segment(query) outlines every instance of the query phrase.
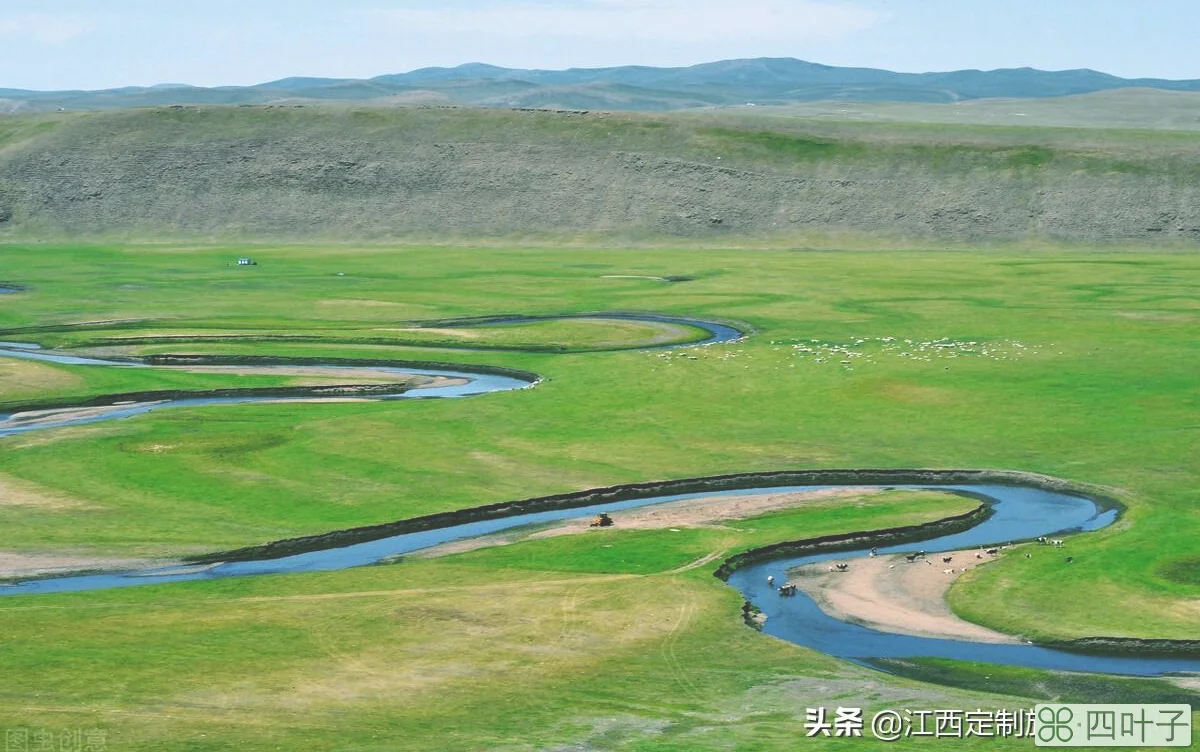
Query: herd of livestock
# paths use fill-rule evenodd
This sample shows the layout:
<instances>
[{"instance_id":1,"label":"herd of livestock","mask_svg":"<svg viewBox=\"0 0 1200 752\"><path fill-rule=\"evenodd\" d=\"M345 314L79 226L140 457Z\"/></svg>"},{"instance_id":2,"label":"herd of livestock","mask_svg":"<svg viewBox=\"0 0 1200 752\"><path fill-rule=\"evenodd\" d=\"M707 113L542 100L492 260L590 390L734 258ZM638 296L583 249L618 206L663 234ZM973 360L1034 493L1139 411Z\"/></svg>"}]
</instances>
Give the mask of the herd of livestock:
<instances>
[{"instance_id":1,"label":"herd of livestock","mask_svg":"<svg viewBox=\"0 0 1200 752\"><path fill-rule=\"evenodd\" d=\"M933 562L928 558L926 550L918 550L904 556L906 563L914 563L922 561L932 566ZM1010 545L1003 545L989 548L982 548L974 554L976 559L983 559L987 556L997 556ZM787 582L777 588L778 595L786 597L796 595L799 586L791 582ZM1061 539L1051 539L1044 536L1036 539L1038 543L1058 548L1065 547L1065 541ZM836 562L828 566L828 572L848 572L850 567L848 563ZM965 572L967 567L943 569L943 573L949 575ZM950 564L953 560L953 554L940 557L943 564ZM774 587L776 578L772 575L767 577L768 586ZM875 558L878 554L878 548L871 548L869 554L869 558ZM1069 564L1074 562L1074 558L1069 555L1064 561ZM1032 554L1026 551L1025 558L1032 558ZM893 569L895 565L889 565L889 569Z\"/></svg>"}]
</instances>

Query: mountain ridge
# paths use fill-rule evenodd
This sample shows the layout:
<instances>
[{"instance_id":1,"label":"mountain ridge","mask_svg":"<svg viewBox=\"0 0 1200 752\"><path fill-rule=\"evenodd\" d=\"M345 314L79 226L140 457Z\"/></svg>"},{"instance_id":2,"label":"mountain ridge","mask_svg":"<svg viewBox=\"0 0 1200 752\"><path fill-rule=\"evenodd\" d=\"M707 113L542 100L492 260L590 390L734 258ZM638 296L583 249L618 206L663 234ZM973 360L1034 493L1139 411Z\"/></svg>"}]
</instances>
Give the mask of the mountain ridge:
<instances>
[{"instance_id":1,"label":"mountain ridge","mask_svg":"<svg viewBox=\"0 0 1200 752\"><path fill-rule=\"evenodd\" d=\"M944 103L996 98L1033 99L1078 95L1131 87L1200 92L1200 79L1123 78L1089 68L1049 72L1029 67L988 70L971 69L917 73L899 72L873 68L832 66L791 58L741 58L680 67L626 66L553 70L506 68L476 61L452 67L429 67L366 78L289 77L247 86L199 87L173 83L97 90L39 91L0 87L0 111L87 110L166 105L263 104L290 101L386 103L420 91L444 95L448 103L472 106L509 107L542 106L538 102L569 101L581 108L660 111L712 106L773 105L815 101Z\"/></svg>"}]
</instances>

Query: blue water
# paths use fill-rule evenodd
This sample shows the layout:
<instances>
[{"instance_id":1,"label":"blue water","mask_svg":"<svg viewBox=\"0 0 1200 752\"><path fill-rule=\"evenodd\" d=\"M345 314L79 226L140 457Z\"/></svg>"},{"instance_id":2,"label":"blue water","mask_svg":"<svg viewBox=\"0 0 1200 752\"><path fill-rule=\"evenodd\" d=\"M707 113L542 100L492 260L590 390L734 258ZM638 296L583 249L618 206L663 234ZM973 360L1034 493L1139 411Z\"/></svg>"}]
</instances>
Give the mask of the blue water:
<instances>
[{"instance_id":1,"label":"blue water","mask_svg":"<svg viewBox=\"0 0 1200 752\"><path fill-rule=\"evenodd\" d=\"M55 419L48 417L33 423L24 424L11 413L0 413L0 437L39 430L128 418L165 408L289 401L304 401L305 397L274 397L257 395L241 397L213 397L183 398L151 403L131 404L120 409L107 409L100 413L72 416ZM391 395L370 395L367 399L398 400L463 397L526 388L536 382L506 376L472 373L450 370L368 366L335 366L329 367L341 371L385 371L398 375L413 374L466 380L465 384L455 386L425 387ZM36 343L0 342L0 356L77 366L99 366L129 368L150 368L155 367L132 360L111 360L42 350ZM694 346L734 341L746 336L733 326L690 318L651 314L614 313L610 314L594 314L588 317L673 323L700 328L710 333L706 339L684 345L664 345L644 349L658 349L683 346ZM582 314L556 317L520 316L504 317L466 326L495 326L562 318L583 318ZM255 368L288 367L289 366L255 366ZM60 410L69 411L76 408L65 406Z\"/></svg>"},{"instance_id":2,"label":"blue water","mask_svg":"<svg viewBox=\"0 0 1200 752\"><path fill-rule=\"evenodd\" d=\"M882 658L945 658L1017 666L1130 675L1157 675L1170 672L1200 672L1200 659L1190 658L1086 655L1021 644L993 644L892 634L839 620L823 612L813 600L802 592L783 598L767 582L768 575L785 583L788 570L800 565L833 560L842 562L869 555L869 548L854 551L783 558L748 566L735 572L727 581L768 616L763 632L841 658L861 662ZM879 555L923 550L933 553L990 546L1013 541L1103 528L1116 520L1116 510L1101 511L1089 499L1030 488L1002 486L947 486L942 488L982 494L993 505L993 517L965 532L932 538L918 543L878 548ZM1050 555L1066 559L1062 549L1033 549L1034 556Z\"/></svg>"},{"instance_id":3,"label":"blue water","mask_svg":"<svg viewBox=\"0 0 1200 752\"><path fill-rule=\"evenodd\" d=\"M136 403L116 408L106 408L102 413L87 415L65 415L60 419L45 417L35 423L21 424L21 414L0 413L0 437L53 428L86 424L132 417L161 409L169 408L274 402L299 402L309 398L301 396L281 397L261 396L184 398L148 403ZM398 379L406 375L421 375L462 379L465 383L455 385L422 387L395 394L375 394L358 399L385 400L403 400L462 397L531 387L535 382L508 376L462 372L452 370L365 366L335 366L338 372L368 371L372 373L386 372L396 374ZM129 364L45 353L41 352L0 348L0 356L19 357L75 365L98 365L143 368L152 367L140 364ZM253 366L257 369L288 368L281 366ZM64 407L63 411L70 411L78 408Z\"/></svg>"},{"instance_id":4,"label":"blue water","mask_svg":"<svg viewBox=\"0 0 1200 752\"><path fill-rule=\"evenodd\" d=\"M815 602L802 593L784 599L766 582L769 575L786 582L788 569L804 564L835 559L843 561L868 554L866 550L785 558L748 566L735 572L727 581L768 616L765 633L842 658L865 663L878 658L934 657L1051 669L1148 676L1166 673L1200 671L1200 659L1188 658L1084 655L1029 645L993 644L914 637L883 632L837 620L821 611ZM116 588L167 582L201 581L232 577L336 570L366 565L445 543L516 528L702 497L721 497L840 488L845 486L789 486L660 496L467 523L273 559L42 579L0 587L0 595L38 594ZM969 493L992 504L994 516L967 531L933 538L921 542L880 548L880 555L924 549L930 553L1000 544L1015 540L1098 529L1114 522L1116 510L1101 511L1095 503L1085 498L1026 487L990 485L896 486L900 488L935 488Z\"/></svg>"},{"instance_id":5,"label":"blue water","mask_svg":"<svg viewBox=\"0 0 1200 752\"><path fill-rule=\"evenodd\" d=\"M868 555L866 550L771 560L736 571L728 581L768 616L765 633L848 660L867 663L878 658L938 657L1040 668L1137 675L1200 671L1200 659L1081 655L1028 645L986 644L891 634L840 621L826 614L803 592L785 599L766 583L769 575L786 582L788 569L804 564L835 559L842 561ZM653 497L480 521L266 560L135 570L104 574L57 577L0 586L0 595L26 595L82 591L245 576L336 570L367 565L448 542L472 538L509 529L694 498L819 490L845 486L790 486L707 492ZM931 552L964 549L1104 527L1116 520L1116 510L1101 511L1090 499L1032 488L994 485L901 486L901 488L939 488L973 494L993 506L994 515L970 530L910 544L879 549L881 555L922 549ZM458 386L426 387L394 395L371 395L371 399L409 399L461 397L530 387L534 382L511 377L441 370L336 365L338 371L361 369L466 379ZM0 436L64 426L130 417L165 407L303 400L256 396L173 400L160 403L130 405L95 416L49 420L29 426L11 422L12 415L0 414ZM87 358L46 351L26 343L0 343L0 357L22 358L72 365L138 368L154 367L139 363ZM734 341L745 335L736 328L697 320L653 315L609 314L605 317L681 323L709 330L710 338L692 345ZM521 316L481 325L517 324Z\"/></svg>"}]
</instances>

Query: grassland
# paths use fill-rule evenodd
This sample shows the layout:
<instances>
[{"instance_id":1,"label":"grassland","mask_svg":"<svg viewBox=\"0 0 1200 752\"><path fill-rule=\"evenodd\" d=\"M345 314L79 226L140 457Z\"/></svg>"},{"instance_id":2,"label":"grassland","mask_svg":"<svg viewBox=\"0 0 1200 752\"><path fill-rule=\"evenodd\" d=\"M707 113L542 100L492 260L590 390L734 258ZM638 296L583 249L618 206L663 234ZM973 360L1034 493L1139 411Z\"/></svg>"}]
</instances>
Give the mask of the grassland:
<instances>
[{"instance_id":1,"label":"grassland","mask_svg":"<svg viewBox=\"0 0 1200 752\"><path fill-rule=\"evenodd\" d=\"M694 242L731 246L764 243L792 247L832 233L959 243L1027 241L1170 244L1194 241L1200 231L1195 177L1200 159L1195 137L1189 132L1128 128L981 126L968 123L874 123L741 111L663 115L429 108L342 107L193 107L0 117L0 238L8 240L85 239L209 242L214 238L340 242L510 242L515 245L601 239L611 245Z\"/></svg>"},{"instance_id":2,"label":"grassland","mask_svg":"<svg viewBox=\"0 0 1200 752\"><path fill-rule=\"evenodd\" d=\"M1200 128L1200 96L1192 92L1176 92L1139 88L1117 90L1043 99L997 98L951 103L875 102L811 102L769 107L725 109L724 113L733 117L796 118L814 118L840 122L851 121L864 124L904 123L958 127L965 125L1003 126L1012 129L1059 129L1059 133L1084 129L1127 130L1195 131Z\"/></svg>"},{"instance_id":3,"label":"grassland","mask_svg":"<svg viewBox=\"0 0 1200 752\"><path fill-rule=\"evenodd\" d=\"M1199 260L1191 253L662 251L316 247L4 246L5 277L30 289L0 298L0 327L7 330L90 321L145 320L141 325L0 336L81 344L103 336L212 332L312 334L313 341L200 342L123 346L121 351L242 353L436 360L513 366L547 376L536 389L460 400L388 404L263 405L162 411L133 419L0 440L0 475L68 504L0 504L3 548L10 551L173 556L543 494L632 481L797 467L958 467L1023 469L1105 487L1129 505L1120 524L1067 541L1074 565L1052 556L1012 557L966 576L951 594L957 611L985 625L1049 639L1098 635L1195 638L1200 590L1194 578L1200 392L1196 392ZM962 510L954 499L901 503L881 501L794 511L709 530L609 531L352 571L1 600L0 727L105 728L117 749L252 749L282 746L371 749L790 749L802 743L805 706L1016 707L1029 700L932 686L852 667L757 634L741 625L738 596L691 562L710 553L795 537L914 522ZM746 342L670 352L566 352L454 351L361 342L362 333L424 321L502 313L546 314L631 309L742 321L757 332ZM20 404L37 388L56 398L159 388L269 385L271 377L8 364L0 370L0 401ZM1178 691L1162 683L1070 682L1037 672L1010 672L997 688L1023 696L1132 698ZM609 333L535 326L504 331L507 342L593 344ZM246 253L261 261L250 274L226 264ZM610 275L688 276L675 285ZM938 666L911 671L922 679L948 672Z\"/></svg>"}]
</instances>

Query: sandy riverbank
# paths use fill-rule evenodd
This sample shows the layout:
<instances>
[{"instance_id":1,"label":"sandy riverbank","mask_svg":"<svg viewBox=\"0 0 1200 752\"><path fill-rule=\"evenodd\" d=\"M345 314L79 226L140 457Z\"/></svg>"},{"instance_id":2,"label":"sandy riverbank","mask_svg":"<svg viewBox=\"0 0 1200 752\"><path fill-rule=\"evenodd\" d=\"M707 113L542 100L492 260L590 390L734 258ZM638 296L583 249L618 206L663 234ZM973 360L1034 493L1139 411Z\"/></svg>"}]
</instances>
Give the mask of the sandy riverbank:
<instances>
[{"instance_id":1,"label":"sandy riverbank","mask_svg":"<svg viewBox=\"0 0 1200 752\"><path fill-rule=\"evenodd\" d=\"M611 513L615 528L623 530L638 530L712 526L726 521L744 519L817 501L848 497L862 497L881 492L881 488L861 487L735 496L710 496ZM443 544L414 554L421 557L435 557L528 540L585 533L590 529L591 518L567 520L532 533L516 531Z\"/></svg>"},{"instance_id":2,"label":"sandy riverbank","mask_svg":"<svg viewBox=\"0 0 1200 752\"><path fill-rule=\"evenodd\" d=\"M1021 640L966 621L953 614L946 603L946 595L950 587L966 570L985 563L993 557L978 559L975 550L931 554L928 559L909 563L902 554L850 560L847 572L829 572L829 563L806 565L789 571L789 580L809 595L828 613L840 619L858 622L879 630L896 633L996 643L1017 643ZM946 556L952 557L951 563L942 562Z\"/></svg>"},{"instance_id":3,"label":"sandy riverbank","mask_svg":"<svg viewBox=\"0 0 1200 752\"><path fill-rule=\"evenodd\" d=\"M161 560L73 555L0 552L0 579L15 579L64 574L83 571L93 572L114 571L170 566L179 563L172 560Z\"/></svg>"}]
</instances>

